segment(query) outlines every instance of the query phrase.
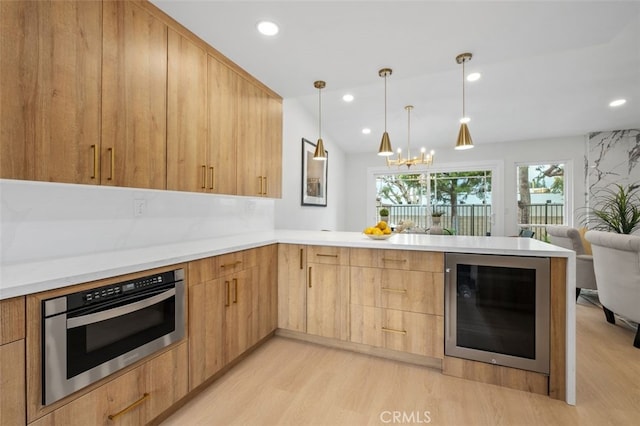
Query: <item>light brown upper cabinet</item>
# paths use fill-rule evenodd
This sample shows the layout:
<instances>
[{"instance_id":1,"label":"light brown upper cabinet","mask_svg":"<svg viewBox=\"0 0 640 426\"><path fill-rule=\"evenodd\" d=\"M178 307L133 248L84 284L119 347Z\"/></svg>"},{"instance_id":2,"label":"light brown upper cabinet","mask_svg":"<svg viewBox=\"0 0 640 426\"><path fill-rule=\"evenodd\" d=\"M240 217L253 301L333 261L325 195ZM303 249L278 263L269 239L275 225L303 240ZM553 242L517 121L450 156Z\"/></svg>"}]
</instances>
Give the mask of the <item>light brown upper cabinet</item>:
<instances>
[{"instance_id":1,"label":"light brown upper cabinet","mask_svg":"<svg viewBox=\"0 0 640 426\"><path fill-rule=\"evenodd\" d=\"M102 168L101 172L102 184L111 185L161 189L166 188L167 48L167 26L142 7L132 2L104 1L103 6L103 62L102 85Z\"/></svg>"},{"instance_id":2,"label":"light brown upper cabinet","mask_svg":"<svg viewBox=\"0 0 640 426\"><path fill-rule=\"evenodd\" d=\"M207 137L207 55L204 50L175 31L170 29L168 35L168 80L167 103L167 188L171 190L206 192L210 190L212 177L208 158Z\"/></svg>"},{"instance_id":3,"label":"light brown upper cabinet","mask_svg":"<svg viewBox=\"0 0 640 426\"><path fill-rule=\"evenodd\" d=\"M273 97L260 88L245 80L241 79L239 83L239 100L238 121L239 125L237 186L239 195L271 197L281 197L282 117L282 109L281 100Z\"/></svg>"},{"instance_id":4,"label":"light brown upper cabinet","mask_svg":"<svg viewBox=\"0 0 640 426\"><path fill-rule=\"evenodd\" d=\"M209 162L207 169L209 178L208 187L210 192L222 194L236 194L236 169L238 126L238 82L240 78L236 72L209 55L208 60L208 142L207 146L209 150L208 155Z\"/></svg>"},{"instance_id":5,"label":"light brown upper cabinet","mask_svg":"<svg viewBox=\"0 0 640 426\"><path fill-rule=\"evenodd\" d=\"M94 162L98 154L100 135L100 107L102 40L102 4L98 2L59 2L1 1L0 6L0 23L2 29L0 63L0 121L2 125L0 136L0 177L4 178L79 183L96 183L100 166Z\"/></svg>"}]
</instances>

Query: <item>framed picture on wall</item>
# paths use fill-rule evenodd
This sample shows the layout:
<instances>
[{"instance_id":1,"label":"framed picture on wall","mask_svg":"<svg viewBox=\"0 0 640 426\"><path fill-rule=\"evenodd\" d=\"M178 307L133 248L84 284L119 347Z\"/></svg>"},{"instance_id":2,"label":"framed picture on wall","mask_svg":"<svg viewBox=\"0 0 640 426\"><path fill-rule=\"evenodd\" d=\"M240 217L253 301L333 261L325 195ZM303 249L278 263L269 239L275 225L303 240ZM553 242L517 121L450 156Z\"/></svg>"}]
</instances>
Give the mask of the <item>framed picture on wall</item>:
<instances>
[{"instance_id":1,"label":"framed picture on wall","mask_svg":"<svg viewBox=\"0 0 640 426\"><path fill-rule=\"evenodd\" d=\"M313 156L317 145L302 137L302 160L301 205L306 206L314 206L327 207L327 201L328 151L326 160L314 160Z\"/></svg>"}]
</instances>

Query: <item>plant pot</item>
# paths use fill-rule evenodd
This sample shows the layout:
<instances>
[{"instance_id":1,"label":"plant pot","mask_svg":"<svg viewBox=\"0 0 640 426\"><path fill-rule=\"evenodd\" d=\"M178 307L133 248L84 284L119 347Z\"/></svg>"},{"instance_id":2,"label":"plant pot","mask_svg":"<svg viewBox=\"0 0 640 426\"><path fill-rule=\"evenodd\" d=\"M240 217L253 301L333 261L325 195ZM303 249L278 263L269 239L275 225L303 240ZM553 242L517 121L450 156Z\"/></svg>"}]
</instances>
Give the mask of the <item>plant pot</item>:
<instances>
[{"instance_id":1,"label":"plant pot","mask_svg":"<svg viewBox=\"0 0 640 426\"><path fill-rule=\"evenodd\" d=\"M380 221L386 221L384 222L389 223L389 216L380 216Z\"/></svg>"}]
</instances>

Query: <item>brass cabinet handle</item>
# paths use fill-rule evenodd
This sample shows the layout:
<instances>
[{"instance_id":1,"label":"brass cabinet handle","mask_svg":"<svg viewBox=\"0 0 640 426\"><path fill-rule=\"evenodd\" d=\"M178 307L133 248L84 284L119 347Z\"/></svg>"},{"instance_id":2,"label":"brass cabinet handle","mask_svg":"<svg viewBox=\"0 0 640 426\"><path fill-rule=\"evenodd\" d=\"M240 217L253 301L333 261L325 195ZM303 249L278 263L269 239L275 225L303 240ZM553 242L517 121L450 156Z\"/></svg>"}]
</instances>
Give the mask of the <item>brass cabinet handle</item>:
<instances>
[{"instance_id":1,"label":"brass cabinet handle","mask_svg":"<svg viewBox=\"0 0 640 426\"><path fill-rule=\"evenodd\" d=\"M130 405L122 410L112 415L108 415L108 419L110 420L114 420L118 417L132 410L144 402L150 395L149 393L145 392L141 398L134 402Z\"/></svg>"},{"instance_id":2,"label":"brass cabinet handle","mask_svg":"<svg viewBox=\"0 0 640 426\"><path fill-rule=\"evenodd\" d=\"M327 257L338 258L338 255L336 254L327 254L317 253L316 256L321 257Z\"/></svg>"},{"instance_id":3,"label":"brass cabinet handle","mask_svg":"<svg viewBox=\"0 0 640 426\"><path fill-rule=\"evenodd\" d=\"M408 331L404 330L400 330L383 327L382 326L382 331L384 332L396 334L406 335Z\"/></svg>"},{"instance_id":4,"label":"brass cabinet handle","mask_svg":"<svg viewBox=\"0 0 640 426\"><path fill-rule=\"evenodd\" d=\"M238 301L238 280L237 278L233 278L234 286L234 298L233 303L237 303Z\"/></svg>"},{"instance_id":5,"label":"brass cabinet handle","mask_svg":"<svg viewBox=\"0 0 640 426\"><path fill-rule=\"evenodd\" d=\"M299 256L300 264L300 270L304 269L303 268L303 250L301 247L300 252L300 258Z\"/></svg>"},{"instance_id":6,"label":"brass cabinet handle","mask_svg":"<svg viewBox=\"0 0 640 426\"><path fill-rule=\"evenodd\" d=\"M226 264L224 264L220 265L221 268L234 267L242 263L243 262L239 260L232 263Z\"/></svg>"},{"instance_id":7,"label":"brass cabinet handle","mask_svg":"<svg viewBox=\"0 0 640 426\"><path fill-rule=\"evenodd\" d=\"M268 183L267 176L263 176L264 186L263 190L262 195L267 195L268 191Z\"/></svg>"},{"instance_id":8,"label":"brass cabinet handle","mask_svg":"<svg viewBox=\"0 0 640 426\"><path fill-rule=\"evenodd\" d=\"M263 187L262 176L258 176L258 184L259 188L258 191L258 195L262 195L263 189Z\"/></svg>"},{"instance_id":9,"label":"brass cabinet handle","mask_svg":"<svg viewBox=\"0 0 640 426\"><path fill-rule=\"evenodd\" d=\"M115 168L115 155L114 148L108 148L108 152L110 153L110 175L108 178L108 180L113 180L114 176Z\"/></svg>"},{"instance_id":10,"label":"brass cabinet handle","mask_svg":"<svg viewBox=\"0 0 640 426\"><path fill-rule=\"evenodd\" d=\"M94 180L97 176L98 172L98 151L97 146L94 144L90 146L93 152L93 174L89 177Z\"/></svg>"},{"instance_id":11,"label":"brass cabinet handle","mask_svg":"<svg viewBox=\"0 0 640 426\"><path fill-rule=\"evenodd\" d=\"M202 184L201 188L204 189L206 188L206 165L202 165L201 167L202 171Z\"/></svg>"},{"instance_id":12,"label":"brass cabinet handle","mask_svg":"<svg viewBox=\"0 0 640 426\"><path fill-rule=\"evenodd\" d=\"M386 258L382 258L382 261L397 262L407 262L407 259L396 259Z\"/></svg>"},{"instance_id":13,"label":"brass cabinet handle","mask_svg":"<svg viewBox=\"0 0 640 426\"><path fill-rule=\"evenodd\" d=\"M214 178L215 180L214 173L214 166L210 166L210 173L211 181L209 189L213 190L215 185L214 184Z\"/></svg>"},{"instance_id":14,"label":"brass cabinet handle","mask_svg":"<svg viewBox=\"0 0 640 426\"><path fill-rule=\"evenodd\" d=\"M384 291L394 293L406 294L408 290L404 289L396 289L392 288L382 287L381 290Z\"/></svg>"},{"instance_id":15,"label":"brass cabinet handle","mask_svg":"<svg viewBox=\"0 0 640 426\"><path fill-rule=\"evenodd\" d=\"M225 297L226 301L225 303L225 307L229 307L230 305L230 283L229 281L225 281Z\"/></svg>"},{"instance_id":16,"label":"brass cabinet handle","mask_svg":"<svg viewBox=\"0 0 640 426\"><path fill-rule=\"evenodd\" d=\"M308 287L311 288L312 286L312 266L308 267Z\"/></svg>"}]
</instances>

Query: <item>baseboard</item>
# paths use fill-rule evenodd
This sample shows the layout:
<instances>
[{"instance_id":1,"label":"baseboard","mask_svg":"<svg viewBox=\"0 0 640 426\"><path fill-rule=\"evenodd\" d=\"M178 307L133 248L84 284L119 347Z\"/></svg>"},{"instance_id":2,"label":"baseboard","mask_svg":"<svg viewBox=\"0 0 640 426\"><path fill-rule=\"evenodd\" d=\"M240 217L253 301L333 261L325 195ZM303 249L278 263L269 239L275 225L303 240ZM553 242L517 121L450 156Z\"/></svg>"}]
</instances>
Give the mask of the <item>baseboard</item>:
<instances>
[{"instance_id":1,"label":"baseboard","mask_svg":"<svg viewBox=\"0 0 640 426\"><path fill-rule=\"evenodd\" d=\"M392 360L407 363L433 368L442 371L442 361L441 359L375 347L363 344L345 341L289 330L278 328L275 332L276 336L298 340L333 348L369 355Z\"/></svg>"}]
</instances>

